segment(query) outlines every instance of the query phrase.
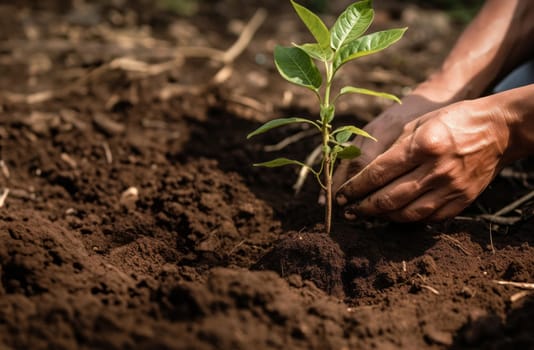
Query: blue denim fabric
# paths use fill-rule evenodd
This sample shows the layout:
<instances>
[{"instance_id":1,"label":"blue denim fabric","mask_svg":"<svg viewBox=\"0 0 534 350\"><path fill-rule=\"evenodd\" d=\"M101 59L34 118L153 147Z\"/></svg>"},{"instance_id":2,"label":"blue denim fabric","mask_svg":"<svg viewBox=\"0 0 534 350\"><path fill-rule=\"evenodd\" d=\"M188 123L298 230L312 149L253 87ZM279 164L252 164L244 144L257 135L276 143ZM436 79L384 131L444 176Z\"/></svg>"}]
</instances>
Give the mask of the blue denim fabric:
<instances>
[{"instance_id":1,"label":"blue denim fabric","mask_svg":"<svg viewBox=\"0 0 534 350\"><path fill-rule=\"evenodd\" d=\"M515 88L516 88L534 83L534 60L525 63L515 69L493 88L493 93L497 93Z\"/></svg>"}]
</instances>

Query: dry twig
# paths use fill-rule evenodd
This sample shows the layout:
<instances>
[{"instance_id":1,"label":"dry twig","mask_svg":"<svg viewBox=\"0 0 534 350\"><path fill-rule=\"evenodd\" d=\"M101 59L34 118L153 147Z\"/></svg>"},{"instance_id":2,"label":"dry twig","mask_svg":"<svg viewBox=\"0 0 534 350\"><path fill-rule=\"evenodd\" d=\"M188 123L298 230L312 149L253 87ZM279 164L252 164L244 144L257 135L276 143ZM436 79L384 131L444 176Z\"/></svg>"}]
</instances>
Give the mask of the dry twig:
<instances>
[{"instance_id":1,"label":"dry twig","mask_svg":"<svg viewBox=\"0 0 534 350\"><path fill-rule=\"evenodd\" d=\"M0 168L2 173L6 179L10 178L10 173L9 169L5 163L4 160L0 160Z\"/></svg>"},{"instance_id":2,"label":"dry twig","mask_svg":"<svg viewBox=\"0 0 534 350\"><path fill-rule=\"evenodd\" d=\"M514 170L512 167L505 167L498 175L504 178L520 180L523 186L527 187L528 188L532 188L532 184L529 184L529 180L530 180L534 179L534 172L526 172Z\"/></svg>"},{"instance_id":3,"label":"dry twig","mask_svg":"<svg viewBox=\"0 0 534 350\"><path fill-rule=\"evenodd\" d=\"M533 293L530 291L521 291L514 294L510 297L510 302L513 303L514 303L525 297L529 296Z\"/></svg>"},{"instance_id":4,"label":"dry twig","mask_svg":"<svg viewBox=\"0 0 534 350\"><path fill-rule=\"evenodd\" d=\"M212 79L207 83L200 84L196 85L186 86L178 84L170 84L164 87L158 94L160 99L165 100L169 99L177 95L187 92L195 94L201 94L208 88L214 85L218 85L229 79L233 71L230 65L246 48L249 44L255 33L266 19L267 13L265 9L259 8L243 29L239 37L233 45L220 56L218 55L213 57L219 58L223 65L214 75Z\"/></svg>"},{"instance_id":5,"label":"dry twig","mask_svg":"<svg viewBox=\"0 0 534 350\"><path fill-rule=\"evenodd\" d=\"M266 105L262 103L257 100L250 97L237 95L231 95L227 97L228 102L229 101L234 102L254 110L265 113L268 109Z\"/></svg>"},{"instance_id":6,"label":"dry twig","mask_svg":"<svg viewBox=\"0 0 534 350\"><path fill-rule=\"evenodd\" d=\"M102 145L104 152L107 164L112 164L113 160L113 158L111 150L108 143L104 141Z\"/></svg>"},{"instance_id":7,"label":"dry twig","mask_svg":"<svg viewBox=\"0 0 534 350\"><path fill-rule=\"evenodd\" d=\"M523 289L534 290L534 283L517 282L509 281L497 280L493 280L493 282L500 285L511 286Z\"/></svg>"},{"instance_id":8,"label":"dry twig","mask_svg":"<svg viewBox=\"0 0 534 350\"><path fill-rule=\"evenodd\" d=\"M307 167L302 167L299 173L298 179L297 180L293 187L295 195L299 194L310 171L311 170ZM311 154L309 154L304 163L310 167L314 165L317 159L321 154L322 150L322 145L319 145L313 150Z\"/></svg>"},{"instance_id":9,"label":"dry twig","mask_svg":"<svg viewBox=\"0 0 534 350\"><path fill-rule=\"evenodd\" d=\"M420 286L420 287L428 290L431 292L436 295L440 295L440 292L436 289L428 285L424 284L423 284L421 285Z\"/></svg>"},{"instance_id":10,"label":"dry twig","mask_svg":"<svg viewBox=\"0 0 534 350\"><path fill-rule=\"evenodd\" d=\"M442 234L438 236L438 237L447 241L455 246L468 256L472 256L473 254L468 250L462 246L461 242L457 239L449 235L445 234Z\"/></svg>"},{"instance_id":11,"label":"dry twig","mask_svg":"<svg viewBox=\"0 0 534 350\"><path fill-rule=\"evenodd\" d=\"M2 194L0 196L0 207L1 209L4 205L10 190L8 189L10 188L4 188L4 190Z\"/></svg>"},{"instance_id":12,"label":"dry twig","mask_svg":"<svg viewBox=\"0 0 534 350\"><path fill-rule=\"evenodd\" d=\"M137 73L144 77L161 74L171 69L174 69L182 64L186 57L200 57L207 58L214 61L223 63L223 67L215 74L213 79L209 83L198 86L176 88L175 84L166 87L159 93L160 97L167 99L172 97L185 91L192 91L198 93L202 92L207 87L214 83L219 84L227 80L231 74L231 69L229 66L244 50L248 45L253 36L265 19L267 15L266 11L260 7L249 21L236 41L230 48L225 51L204 47L182 47L172 52L173 58L166 62L154 64L149 64L127 56L119 57L114 59L108 63L102 65L70 84L59 89L42 91L29 94L23 94L8 92L2 92L2 94L10 103L18 103L33 104L45 102L51 99L65 96L79 88L92 79L101 75L111 70L119 69L130 72Z\"/></svg>"},{"instance_id":13,"label":"dry twig","mask_svg":"<svg viewBox=\"0 0 534 350\"><path fill-rule=\"evenodd\" d=\"M484 220L494 224L505 225L513 225L519 222L523 219L521 216L513 216L509 217L503 216L515 210L520 206L526 202L534 198L534 191L532 191L516 200L499 210L493 214L483 214L472 217L457 216L455 219L460 220L471 220L475 221Z\"/></svg>"},{"instance_id":14,"label":"dry twig","mask_svg":"<svg viewBox=\"0 0 534 350\"><path fill-rule=\"evenodd\" d=\"M498 216L500 216L505 215L514 210L526 202L533 198L534 198L534 191L532 191L527 194L514 201L508 205L498 211L493 215Z\"/></svg>"},{"instance_id":15,"label":"dry twig","mask_svg":"<svg viewBox=\"0 0 534 350\"><path fill-rule=\"evenodd\" d=\"M496 252L494 247L493 240L492 231L492 227L490 224L489 230L490 246L493 254L494 256Z\"/></svg>"},{"instance_id":16,"label":"dry twig","mask_svg":"<svg viewBox=\"0 0 534 350\"><path fill-rule=\"evenodd\" d=\"M315 129L310 129L308 130L303 130L288 137L273 145L267 145L263 148L266 152L270 152L279 151L290 145L299 141L307 137L317 134L317 130Z\"/></svg>"},{"instance_id":17,"label":"dry twig","mask_svg":"<svg viewBox=\"0 0 534 350\"><path fill-rule=\"evenodd\" d=\"M522 220L522 218L517 216L511 217L506 217L490 214L483 214L478 216L478 218L482 219L491 223L501 225L513 225Z\"/></svg>"}]
</instances>

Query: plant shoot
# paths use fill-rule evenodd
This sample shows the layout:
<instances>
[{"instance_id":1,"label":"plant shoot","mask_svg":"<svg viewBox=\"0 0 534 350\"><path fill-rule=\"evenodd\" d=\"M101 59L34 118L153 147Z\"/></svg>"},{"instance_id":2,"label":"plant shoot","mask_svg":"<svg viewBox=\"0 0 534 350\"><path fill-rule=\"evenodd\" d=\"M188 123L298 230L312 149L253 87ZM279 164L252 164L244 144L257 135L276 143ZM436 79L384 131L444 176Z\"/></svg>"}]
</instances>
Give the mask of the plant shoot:
<instances>
[{"instance_id":1,"label":"plant shoot","mask_svg":"<svg viewBox=\"0 0 534 350\"><path fill-rule=\"evenodd\" d=\"M397 42L403 35L406 28L391 29L364 35L374 19L374 12L371 0L358 1L347 7L329 30L319 16L292 0L291 3L297 14L316 40L312 43L294 44L290 47L276 46L274 53L274 61L280 75L288 81L311 90L317 97L320 108L320 118L316 120L298 117L282 118L271 120L246 136L250 138L280 126L297 123L306 123L317 129L322 137L321 149L322 153L320 164L317 169L301 161L285 158L279 158L266 162L255 164L253 166L276 167L287 165L296 165L309 168L326 194L325 213L325 231L330 234L332 211L332 180L336 160L357 158L361 153L360 149L349 142L354 135L374 139L373 137L363 130L352 125L342 126L334 129L332 125L335 115L335 105L339 97L348 94L362 94L386 98L400 103L399 99L394 95L353 86L345 86L333 94L332 87L336 75L345 64L358 58L378 52ZM325 69L321 72L316 64L323 64Z\"/></svg>"}]
</instances>

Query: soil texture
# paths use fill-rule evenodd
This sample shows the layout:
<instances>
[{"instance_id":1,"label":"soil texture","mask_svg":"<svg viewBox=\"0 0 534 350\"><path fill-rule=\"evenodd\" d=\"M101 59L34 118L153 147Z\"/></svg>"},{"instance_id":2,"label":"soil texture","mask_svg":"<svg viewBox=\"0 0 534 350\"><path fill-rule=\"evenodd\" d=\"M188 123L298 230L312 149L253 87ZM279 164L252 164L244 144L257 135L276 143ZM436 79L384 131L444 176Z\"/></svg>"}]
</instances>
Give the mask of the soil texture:
<instances>
[{"instance_id":1,"label":"soil texture","mask_svg":"<svg viewBox=\"0 0 534 350\"><path fill-rule=\"evenodd\" d=\"M267 0L259 2L222 1L176 2L187 7L172 7L172 1L49 1L0 1L0 349L534 349L532 326L534 299L531 290L495 281L534 283L534 225L531 202L512 214L522 219L513 225L493 225L472 218L483 211L494 212L531 190L528 180L499 176L475 204L459 218L437 224L398 224L368 219L351 224L336 216L331 237L321 233L323 209L317 203L318 189L310 177L296 197L293 193L298 168L260 169L250 164L283 155L303 160L319 140L310 135L280 151L277 143L305 129L290 126L248 142L245 135L266 120L287 115L317 115L314 96L281 80L271 59L274 45L305 41L310 38L286 2ZM402 95L436 69L463 27L441 10L376 0L377 14L373 30L409 25L406 38L385 52L347 68L341 80ZM340 121L364 125L390 104L364 97L341 100L338 109ZM260 27L231 60L221 64L222 55L248 26L255 13ZM331 22L347 1L330 4L325 19Z\"/></svg>"}]
</instances>

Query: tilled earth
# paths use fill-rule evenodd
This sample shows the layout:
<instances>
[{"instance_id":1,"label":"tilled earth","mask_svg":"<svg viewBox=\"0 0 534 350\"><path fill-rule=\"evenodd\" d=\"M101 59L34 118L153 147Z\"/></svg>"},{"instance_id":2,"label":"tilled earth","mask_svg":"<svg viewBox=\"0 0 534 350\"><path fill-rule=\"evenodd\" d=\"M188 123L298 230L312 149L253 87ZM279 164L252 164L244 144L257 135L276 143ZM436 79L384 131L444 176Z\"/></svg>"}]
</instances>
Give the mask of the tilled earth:
<instances>
[{"instance_id":1,"label":"tilled earth","mask_svg":"<svg viewBox=\"0 0 534 350\"><path fill-rule=\"evenodd\" d=\"M232 45L257 9L236 1L206 2L190 17L143 1L102 1L89 4L57 0L40 3L0 1L0 171L0 188L3 200L0 210L0 349L512 349L533 349L534 300L527 290L495 282L532 282L534 278L533 222L529 205L520 207L524 219L514 225L491 226L480 220L455 219L441 224L398 225L374 220L350 224L337 217L330 238L321 233L322 208L316 205L317 189L310 179L294 197L295 168L269 170L250 167L251 163L283 154L303 159L318 140L311 136L279 153L265 148L302 129L288 128L248 143L244 136L265 120L290 113L315 114L312 97L289 86L277 76L270 57L274 45L308 38L287 4L263 0L268 16L252 40L225 71L214 54L191 58L192 47L216 48L223 51ZM376 28L409 25L407 37L390 51L346 70L345 80L402 95L439 65L461 28L440 11L377 1ZM529 183L499 177L464 216L472 217L483 210L494 212L528 191ZM340 118L361 125L384 109L383 101L348 99L339 106ZM335 13L346 4L342 1L331 8Z\"/></svg>"}]
</instances>

